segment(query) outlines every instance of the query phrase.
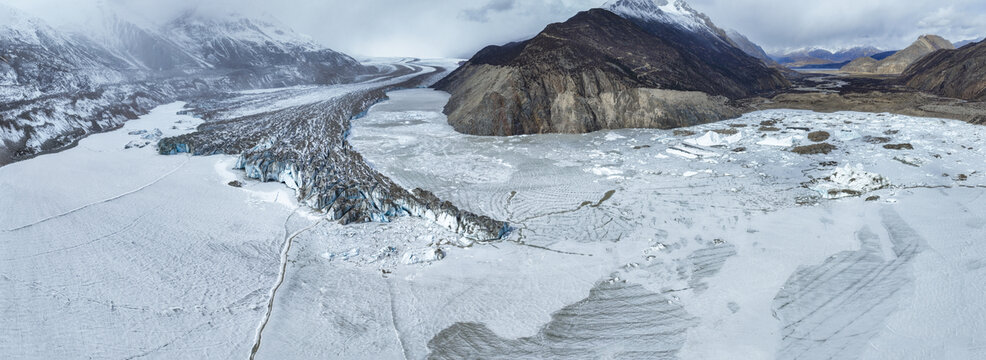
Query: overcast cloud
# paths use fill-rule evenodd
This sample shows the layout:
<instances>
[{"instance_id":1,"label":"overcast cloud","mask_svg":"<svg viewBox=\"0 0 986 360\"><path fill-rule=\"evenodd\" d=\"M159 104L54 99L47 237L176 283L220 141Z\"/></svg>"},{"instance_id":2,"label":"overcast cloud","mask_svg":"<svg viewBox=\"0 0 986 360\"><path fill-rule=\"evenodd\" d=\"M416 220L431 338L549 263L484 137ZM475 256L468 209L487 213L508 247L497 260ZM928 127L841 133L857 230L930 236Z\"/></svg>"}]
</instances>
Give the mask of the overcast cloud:
<instances>
[{"instance_id":1,"label":"overcast cloud","mask_svg":"<svg viewBox=\"0 0 986 360\"><path fill-rule=\"evenodd\" d=\"M163 21L187 8L196 7L203 12L238 12L247 15L270 14L300 32L310 35L323 45L358 56L468 57L482 46L524 39L536 33L549 23L565 20L579 11L602 5L605 0L260 0L170 0L0 0L0 2L20 8L58 24L79 23L92 18L100 4L106 7L120 9L155 22ZM771 52L813 46L835 49L859 45L871 45L886 49L902 49L922 34L937 34L954 41L986 36L986 0L917 1L903 0L827 0L821 1L737 0L690 0L692 7L709 15L718 26L738 30Z\"/></svg>"}]
</instances>

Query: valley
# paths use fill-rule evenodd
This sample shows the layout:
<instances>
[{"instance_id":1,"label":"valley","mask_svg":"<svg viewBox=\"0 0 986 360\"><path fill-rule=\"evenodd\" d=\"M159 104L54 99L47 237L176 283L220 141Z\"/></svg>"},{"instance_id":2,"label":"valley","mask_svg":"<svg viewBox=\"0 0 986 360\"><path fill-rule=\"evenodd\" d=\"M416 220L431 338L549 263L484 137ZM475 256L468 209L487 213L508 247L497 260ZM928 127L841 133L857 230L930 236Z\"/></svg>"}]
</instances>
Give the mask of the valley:
<instances>
[{"instance_id":1,"label":"valley","mask_svg":"<svg viewBox=\"0 0 986 360\"><path fill-rule=\"evenodd\" d=\"M98 3L84 31L56 25L0 3L0 288L0 313L7 322L0 334L0 357L14 359L737 359L986 359L986 272L986 104L983 69L986 42L953 43L937 35L922 35L909 46L853 46L830 51L811 44L770 54L743 33L727 28L682 0L614 0L591 9L495 2L448 16L445 4L408 13L397 3L376 9L391 26L423 17L463 25L462 34L429 33L428 42L471 41L470 58L356 56L330 49L273 17L232 13L224 4L187 8L167 4L142 10L174 9L152 20ZM562 9L571 15L503 45L486 44L506 35L473 30L509 18L516 23ZM294 24L305 24L319 6L336 6L316 20L351 21L367 3L339 5L296 2ZM410 38L366 25L380 19L360 19L352 34L392 34L387 47Z\"/></svg>"}]
</instances>

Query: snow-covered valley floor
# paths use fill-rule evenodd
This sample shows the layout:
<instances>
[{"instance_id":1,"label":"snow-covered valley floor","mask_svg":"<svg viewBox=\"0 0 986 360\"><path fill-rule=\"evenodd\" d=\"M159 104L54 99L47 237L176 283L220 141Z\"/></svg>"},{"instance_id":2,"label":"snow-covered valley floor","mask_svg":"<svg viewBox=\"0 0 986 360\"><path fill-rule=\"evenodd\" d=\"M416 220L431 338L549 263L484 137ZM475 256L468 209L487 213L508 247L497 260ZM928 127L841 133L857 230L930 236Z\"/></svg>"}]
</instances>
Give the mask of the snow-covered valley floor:
<instances>
[{"instance_id":1,"label":"snow-covered valley floor","mask_svg":"<svg viewBox=\"0 0 986 360\"><path fill-rule=\"evenodd\" d=\"M367 117L355 122L350 140L377 169L402 185L427 188L469 210L506 220L517 228L511 242L450 251L448 258L414 279L447 277L449 304L433 311L454 315L456 323L428 339L428 350L434 357L608 357L621 355L644 358L981 358L986 356L986 316L983 299L986 238L983 197L986 192L986 128L955 121L880 114L778 110L750 113L739 119L679 130L619 130L580 135L543 135L502 138L465 136L454 132L440 113L448 95L426 89L390 93L391 101L373 107ZM825 146L805 147L828 135L829 154L802 154ZM404 322L422 320L409 309ZM475 301L480 308L466 312L461 308Z\"/></svg>"},{"instance_id":2,"label":"snow-covered valley floor","mask_svg":"<svg viewBox=\"0 0 986 360\"><path fill-rule=\"evenodd\" d=\"M449 95L424 89L394 92L353 125L350 141L375 168L406 188L422 187L470 211L509 221L516 229L507 241L458 248L455 234L422 219L343 226L299 206L284 184L258 183L231 169L236 157L160 156L145 142L191 130L199 120L175 114L183 104L168 104L116 131L87 137L74 149L0 167L0 276L1 354L11 359L30 358L249 358L279 274L284 240L293 241L256 358L686 358L690 359L855 358L986 358L986 281L986 204L985 128L952 121L880 114L768 111L749 114L740 119L675 131L621 130L579 135L546 135L497 138L455 134L440 112ZM829 154L797 154L791 148L812 144L809 133L827 131ZM292 88L300 95L276 95L280 105L322 96Z\"/></svg>"}]
</instances>

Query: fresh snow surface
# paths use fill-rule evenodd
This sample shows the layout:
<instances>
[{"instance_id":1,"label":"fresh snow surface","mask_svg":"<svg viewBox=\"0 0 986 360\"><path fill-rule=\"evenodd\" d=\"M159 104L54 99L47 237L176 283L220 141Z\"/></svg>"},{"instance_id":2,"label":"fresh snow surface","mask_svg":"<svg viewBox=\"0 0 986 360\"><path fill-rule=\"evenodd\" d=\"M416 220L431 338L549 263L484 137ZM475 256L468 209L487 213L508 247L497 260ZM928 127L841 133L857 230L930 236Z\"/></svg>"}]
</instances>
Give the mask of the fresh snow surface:
<instances>
[{"instance_id":1,"label":"fresh snow surface","mask_svg":"<svg viewBox=\"0 0 986 360\"><path fill-rule=\"evenodd\" d=\"M628 129L579 135L559 134L506 137L478 137L455 133L440 112L449 95L429 90L391 92L389 101L375 106L366 117L355 122L350 140L375 167L405 187L422 186L469 210L506 220L517 228L510 242L458 251L414 276L414 283L446 287L449 295L412 304L398 302L395 320L408 357L552 357L571 351L584 357L613 357L613 348L661 358L651 350L689 359L833 358L981 358L986 355L986 320L982 313L986 248L982 197L986 192L985 128L956 121L853 112L827 114L790 110L757 111L735 120L689 128L700 137L676 137L672 131ZM811 144L802 128L829 131L836 150L826 155L801 155L790 151L794 146ZM868 192L862 196L828 200L814 188L821 182ZM915 150L894 150L842 133L889 137L893 143L911 143ZM737 129L733 143L724 144L708 131ZM324 339L298 340L295 347L316 347ZM760 122L773 120L780 131L760 131ZM430 320L414 314L424 306L432 309ZM917 167L896 159L921 158ZM311 321L309 327L332 326L327 321ZM664 305L639 313L637 309L659 303Z\"/></svg>"},{"instance_id":2,"label":"fresh snow surface","mask_svg":"<svg viewBox=\"0 0 986 360\"><path fill-rule=\"evenodd\" d=\"M354 123L350 140L374 167L407 188L423 187L465 209L508 221L516 228L508 241L457 248L458 236L422 219L400 218L393 222L342 226L298 206L291 190L282 184L253 182L232 169L235 157L159 156L152 147L124 149L127 144L159 129L165 137L190 130L199 120L175 114L183 105L169 104L115 131L84 138L76 148L0 167L0 206L11 210L0 217L0 313L5 320L0 346L3 358L132 358L187 359L248 358L278 274L284 240L293 236L284 273L256 358L613 358L628 350L645 358L721 359L826 358L928 358L973 359L986 357L985 282L986 167L985 128L955 121L852 112L827 114L788 110L756 112L735 120L689 128L698 136L681 137L668 130L617 130L585 134L479 137L455 133L440 112L449 95L427 89L397 91ZM812 187L858 177L864 172L885 178L888 185L859 196L828 200ZM810 144L800 127L828 131L835 152L800 156L791 147ZM740 135L733 144L709 147L685 141L730 128ZM892 150L865 140L868 135L911 144L914 150ZM758 145L765 137L792 138L790 147ZM758 124L771 120L780 131L764 133ZM265 95L282 100L293 96L276 90ZM245 107L261 106L260 93ZM226 185L233 179L243 183L242 189Z\"/></svg>"}]
</instances>

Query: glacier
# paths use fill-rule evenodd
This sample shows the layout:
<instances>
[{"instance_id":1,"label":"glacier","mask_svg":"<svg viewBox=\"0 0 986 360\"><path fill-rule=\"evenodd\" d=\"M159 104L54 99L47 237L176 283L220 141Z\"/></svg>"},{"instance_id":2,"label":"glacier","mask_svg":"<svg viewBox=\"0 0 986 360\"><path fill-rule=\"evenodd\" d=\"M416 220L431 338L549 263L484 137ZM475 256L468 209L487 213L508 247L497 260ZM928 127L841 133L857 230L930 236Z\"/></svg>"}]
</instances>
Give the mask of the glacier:
<instances>
[{"instance_id":1,"label":"glacier","mask_svg":"<svg viewBox=\"0 0 986 360\"><path fill-rule=\"evenodd\" d=\"M10 209L0 219L0 314L8 321L0 335L0 353L11 358L247 358L310 358L605 357L707 359L842 358L984 358L983 274L986 174L985 128L957 121L872 113L771 110L679 131L626 129L592 133L485 137L456 134L441 111L450 95L434 90L389 87L447 65L377 60L382 72L406 72L387 80L327 87L291 86L163 105L115 130L85 137L73 148L0 167L0 206ZM342 101L370 89L386 89L360 118L346 117L348 138L312 137L331 144L348 143L348 157L361 159L368 170L420 199L444 199L460 210L504 220L516 229L497 242L471 240L440 207L417 206L416 215L342 224L298 195L309 187L303 164L263 155L293 153L281 133L240 128L356 104ZM810 131L831 132L829 153L797 153L795 147L813 145ZM158 144L126 148L133 141L157 141L155 128L163 133ZM860 191L834 197L818 186ZM235 152L213 144L209 139L234 140ZM263 323L262 343L254 352L259 324ZM175 145L174 155L161 155L161 146ZM272 285L280 284L271 302Z\"/></svg>"}]
</instances>

